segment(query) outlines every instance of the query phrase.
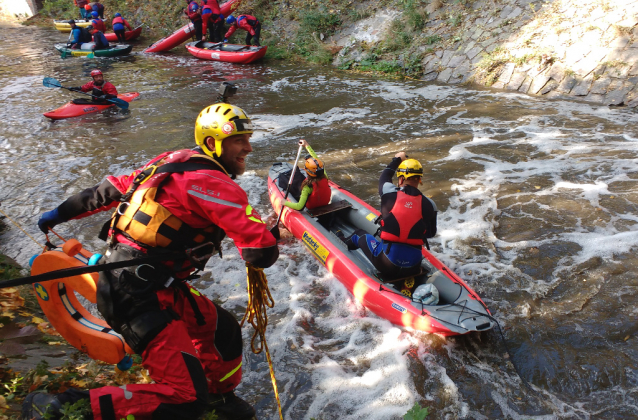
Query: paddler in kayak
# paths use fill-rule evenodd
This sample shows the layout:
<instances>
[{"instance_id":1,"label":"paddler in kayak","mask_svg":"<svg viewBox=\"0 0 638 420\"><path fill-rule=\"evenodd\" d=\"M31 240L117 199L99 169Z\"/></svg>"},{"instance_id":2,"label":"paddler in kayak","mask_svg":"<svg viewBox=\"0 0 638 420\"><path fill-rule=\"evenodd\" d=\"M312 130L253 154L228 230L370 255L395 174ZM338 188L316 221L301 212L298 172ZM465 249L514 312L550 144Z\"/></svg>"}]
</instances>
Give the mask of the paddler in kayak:
<instances>
[{"instance_id":1,"label":"paddler in kayak","mask_svg":"<svg viewBox=\"0 0 638 420\"><path fill-rule=\"evenodd\" d=\"M331 191L327 174L325 173L324 164L317 156L306 140L301 139L298 145L304 146L309 154L305 160L305 171L307 176L301 184L301 192L297 204L287 201L283 204L288 207L295 210L301 210L305 207L311 209L329 204L331 197ZM287 178L279 181L288 183ZM296 197L295 193L292 197Z\"/></svg>"},{"instance_id":2,"label":"paddler in kayak","mask_svg":"<svg viewBox=\"0 0 638 420\"><path fill-rule=\"evenodd\" d=\"M77 49L81 48L81 45L92 41L92 36L86 28L82 28L76 25L75 20L72 19L68 21L71 28L71 34L70 36L71 40L68 44L69 47L73 49Z\"/></svg>"},{"instance_id":3,"label":"paddler in kayak","mask_svg":"<svg viewBox=\"0 0 638 420\"><path fill-rule=\"evenodd\" d=\"M98 69L93 69L90 74L93 80L82 86L69 88L71 90L85 92L91 92L93 96L92 100L89 100L82 98L73 99L73 103L80 105L80 104L95 103L102 103L107 104L111 103L105 100L108 99L116 98L118 94L116 87L112 83L105 81L102 71Z\"/></svg>"},{"instance_id":4,"label":"paddler in kayak","mask_svg":"<svg viewBox=\"0 0 638 420\"><path fill-rule=\"evenodd\" d=\"M195 32L195 40L202 40L202 23L201 10L200 6L196 1L192 0L185 0L189 4L185 10L184 8L184 13L190 20L193 25Z\"/></svg>"},{"instance_id":5,"label":"paddler in kayak","mask_svg":"<svg viewBox=\"0 0 638 420\"><path fill-rule=\"evenodd\" d=\"M381 199L380 241L372 235L358 231L346 239L341 235L337 234L348 246L350 250L361 249L379 272L382 279L387 281L409 277L419 273L422 257L422 246L437 233L437 208L434 202L422 194L418 189L423 173L422 165L415 159L408 159L404 152L399 152L381 174L379 181L379 192ZM409 297L415 286L413 279L407 279L401 291ZM391 182L395 171L398 178L398 187Z\"/></svg>"},{"instance_id":6,"label":"paddler in kayak","mask_svg":"<svg viewBox=\"0 0 638 420\"><path fill-rule=\"evenodd\" d=\"M93 38L94 46L93 50L109 49L110 45L104 34L100 31L91 25L87 26L87 30L92 34Z\"/></svg>"},{"instance_id":7,"label":"paddler in kayak","mask_svg":"<svg viewBox=\"0 0 638 420\"><path fill-rule=\"evenodd\" d=\"M213 410L220 420L247 420L255 417L254 407L233 393L242 377L242 331L235 316L186 283L196 269L203 269L210 257L220 251L220 242L227 234L235 243L250 273L273 265L279 256L276 240L250 204L246 192L232 180L246 170L245 158L253 150L249 140L253 132L251 121L242 109L226 103L217 103L202 110L195 123L196 148L163 153L131 174L107 177L102 183L72 196L55 209L44 213L37 224L43 232L61 223L118 207L108 229L108 249L105 254L105 263L155 255L162 261L100 273L97 289L97 307L107 323L139 354L154 383L102 387L88 391L68 390L60 394L30 393L24 401L22 415L24 419L41 419L46 407L51 419L59 419L61 405L90 398L93 420L135 419L199 419L205 412Z\"/></svg>"},{"instance_id":8,"label":"paddler in kayak","mask_svg":"<svg viewBox=\"0 0 638 420\"><path fill-rule=\"evenodd\" d=\"M247 31L245 42L246 45L251 45L251 39L253 40L255 46L260 46L259 40L260 36L261 24L256 17L249 15L240 15L236 18L231 15L226 19L226 23L230 25L229 29L224 36L226 42L229 37L239 28Z\"/></svg>"},{"instance_id":9,"label":"paddler in kayak","mask_svg":"<svg viewBox=\"0 0 638 420\"><path fill-rule=\"evenodd\" d=\"M209 30L209 37L210 41L215 43L223 41L224 17L221 14L220 8L217 0L202 0L202 9L201 13L202 25L202 34L201 41L205 41L207 29Z\"/></svg>"}]
</instances>

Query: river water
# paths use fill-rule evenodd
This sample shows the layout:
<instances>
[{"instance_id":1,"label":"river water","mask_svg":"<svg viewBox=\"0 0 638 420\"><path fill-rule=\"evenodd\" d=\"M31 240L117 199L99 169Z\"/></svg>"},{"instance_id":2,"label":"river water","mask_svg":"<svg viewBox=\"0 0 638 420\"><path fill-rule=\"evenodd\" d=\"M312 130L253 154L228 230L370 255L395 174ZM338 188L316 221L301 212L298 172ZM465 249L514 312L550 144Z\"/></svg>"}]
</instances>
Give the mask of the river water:
<instances>
[{"instance_id":1,"label":"river water","mask_svg":"<svg viewBox=\"0 0 638 420\"><path fill-rule=\"evenodd\" d=\"M399 328L367 311L294 238L284 235L279 262L266 271L276 304L269 317L268 341L276 370L285 419L400 419L415 402L430 408L430 419L469 419L638 418L638 290L636 249L638 245L638 119L633 112L573 102L549 101L517 94L411 81L386 80L296 64L272 62L241 66L195 60L182 47L166 55L142 55L141 49L152 41L144 39L129 57L117 59L61 58L51 45L65 38L53 29L2 27L0 31L0 195L1 207L39 241L43 240L36 225L39 215L72 194L98 183L108 174L125 174L163 151L192 147L194 119L202 108L214 102L219 81L237 82L241 90L231 101L247 110L257 127L247 173L238 180L270 226L274 221L266 193L266 173L273 160L294 160L297 139L306 138L325 161L332 179L377 206L377 176L394 154L402 149L425 164L423 191L439 205L439 233L430 243L436 256L465 279L480 294L502 326L511 359L496 331L448 339ZM141 94L126 113L116 110L53 123L41 116L73 97L70 92L42 87L43 76L55 77L68 87L84 84L95 65L100 67L121 92L136 91ZM223 259L212 258L199 288L241 318L246 305L245 269L232 243L227 242ZM238 392L257 407L260 419L278 419L265 357L249 352L250 328L244 328L245 347L244 380ZM58 233L81 240L89 250L102 250L103 244L95 237L106 214L60 225ZM13 226L0 237L1 250L24 265L39 246ZM514 369L513 362L533 390L526 388Z\"/></svg>"}]
</instances>

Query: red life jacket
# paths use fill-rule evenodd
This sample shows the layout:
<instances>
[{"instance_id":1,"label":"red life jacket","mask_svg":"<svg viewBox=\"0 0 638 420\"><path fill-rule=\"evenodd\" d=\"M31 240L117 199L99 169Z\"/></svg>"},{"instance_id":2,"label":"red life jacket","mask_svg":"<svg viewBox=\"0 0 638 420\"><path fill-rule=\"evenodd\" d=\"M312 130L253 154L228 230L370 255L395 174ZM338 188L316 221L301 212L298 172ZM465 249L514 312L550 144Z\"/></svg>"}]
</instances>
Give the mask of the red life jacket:
<instances>
[{"instance_id":1,"label":"red life jacket","mask_svg":"<svg viewBox=\"0 0 638 420\"><path fill-rule=\"evenodd\" d=\"M312 187L313 191L308 198L305 206L307 209L311 209L329 204L331 197L331 190L329 184L328 178L323 178L313 184Z\"/></svg>"},{"instance_id":2,"label":"red life jacket","mask_svg":"<svg viewBox=\"0 0 638 420\"><path fill-rule=\"evenodd\" d=\"M381 222L381 231L380 235L381 239L392 242L403 243L411 245L420 246L424 244L423 237L426 231L426 226L422 216L422 195L414 196L399 190L397 196L395 203L389 214L384 216Z\"/></svg>"},{"instance_id":3,"label":"red life jacket","mask_svg":"<svg viewBox=\"0 0 638 420\"><path fill-rule=\"evenodd\" d=\"M119 24L117 23L124 25L124 19L121 17L117 17L112 20L112 25Z\"/></svg>"}]
</instances>

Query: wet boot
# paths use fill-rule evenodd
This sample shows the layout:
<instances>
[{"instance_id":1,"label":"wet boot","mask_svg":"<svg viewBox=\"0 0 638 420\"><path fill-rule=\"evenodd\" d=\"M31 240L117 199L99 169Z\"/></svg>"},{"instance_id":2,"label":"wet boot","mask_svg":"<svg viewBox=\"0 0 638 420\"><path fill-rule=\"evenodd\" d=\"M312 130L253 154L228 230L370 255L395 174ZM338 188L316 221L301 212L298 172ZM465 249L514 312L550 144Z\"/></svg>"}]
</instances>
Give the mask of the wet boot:
<instances>
[{"instance_id":1,"label":"wet boot","mask_svg":"<svg viewBox=\"0 0 638 420\"><path fill-rule=\"evenodd\" d=\"M337 231L335 234L339 239L347 245L348 250L352 251L358 249L358 245L355 245L353 241L352 240L352 236L346 238L342 231Z\"/></svg>"},{"instance_id":2,"label":"wet boot","mask_svg":"<svg viewBox=\"0 0 638 420\"><path fill-rule=\"evenodd\" d=\"M214 410L219 420L255 420L256 413L254 408L247 402L235 395L234 391L221 394L209 394L208 412Z\"/></svg>"},{"instance_id":3,"label":"wet boot","mask_svg":"<svg viewBox=\"0 0 638 420\"><path fill-rule=\"evenodd\" d=\"M35 392L29 394L23 403L21 416L22 420L40 420L45 418L44 416L48 414L50 419L59 419L61 415L60 411L64 405L59 400L56 395L49 394L41 392Z\"/></svg>"},{"instance_id":4,"label":"wet boot","mask_svg":"<svg viewBox=\"0 0 638 420\"><path fill-rule=\"evenodd\" d=\"M33 392L28 395L23 403L21 417L22 420L40 420L46 418L50 420L58 420L62 417L61 410L66 403L74 403L82 399L90 399L89 391L83 391L75 389L69 389L63 393L55 395L41 392ZM87 420L93 420L92 412L83 417Z\"/></svg>"}]
</instances>

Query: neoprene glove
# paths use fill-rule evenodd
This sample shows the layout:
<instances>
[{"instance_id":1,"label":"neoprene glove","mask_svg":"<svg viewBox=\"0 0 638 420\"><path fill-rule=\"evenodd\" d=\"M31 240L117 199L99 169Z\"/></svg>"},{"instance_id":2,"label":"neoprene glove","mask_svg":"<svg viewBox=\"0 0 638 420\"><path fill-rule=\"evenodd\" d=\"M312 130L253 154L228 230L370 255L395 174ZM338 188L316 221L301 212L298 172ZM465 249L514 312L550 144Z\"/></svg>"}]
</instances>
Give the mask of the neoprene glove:
<instances>
[{"instance_id":1,"label":"neoprene glove","mask_svg":"<svg viewBox=\"0 0 638 420\"><path fill-rule=\"evenodd\" d=\"M50 228L54 227L58 224L65 222L65 220L60 217L57 207L56 209L43 213L40 218L38 222L38 226L43 233L47 234Z\"/></svg>"}]
</instances>

